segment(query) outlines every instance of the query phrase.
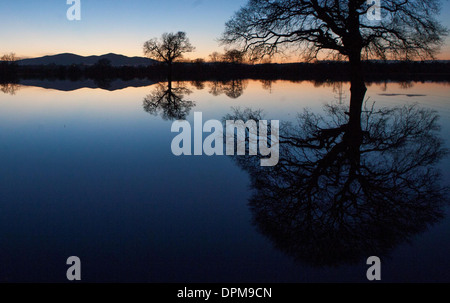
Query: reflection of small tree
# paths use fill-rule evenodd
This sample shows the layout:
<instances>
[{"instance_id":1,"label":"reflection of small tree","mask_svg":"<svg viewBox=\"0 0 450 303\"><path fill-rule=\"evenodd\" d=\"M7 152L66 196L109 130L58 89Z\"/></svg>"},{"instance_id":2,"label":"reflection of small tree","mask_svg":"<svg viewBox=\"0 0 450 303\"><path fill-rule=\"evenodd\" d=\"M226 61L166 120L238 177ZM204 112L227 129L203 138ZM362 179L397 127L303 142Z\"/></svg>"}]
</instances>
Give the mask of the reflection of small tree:
<instances>
[{"instance_id":1,"label":"reflection of small tree","mask_svg":"<svg viewBox=\"0 0 450 303\"><path fill-rule=\"evenodd\" d=\"M172 87L172 82L168 82L167 86L160 83L153 91L153 92L144 98L143 105L144 110L152 115L156 115L160 114L164 120L183 120L188 116L190 111L196 104L192 101L184 100L184 95L192 93L191 91L182 85L178 85L177 87Z\"/></svg>"},{"instance_id":2,"label":"reflection of small tree","mask_svg":"<svg viewBox=\"0 0 450 303\"><path fill-rule=\"evenodd\" d=\"M203 81L197 80L193 80L195 81L191 81L191 85L195 87L198 90L203 90L205 87L205 82Z\"/></svg>"},{"instance_id":3,"label":"reflection of small tree","mask_svg":"<svg viewBox=\"0 0 450 303\"><path fill-rule=\"evenodd\" d=\"M1 84L1 91L6 94L15 95L16 93L20 88L19 84L11 83L3 83L5 84Z\"/></svg>"},{"instance_id":4,"label":"reflection of small tree","mask_svg":"<svg viewBox=\"0 0 450 303\"><path fill-rule=\"evenodd\" d=\"M265 90L268 90L271 94L272 92L272 84L276 81L272 80L260 80L262 84L262 88Z\"/></svg>"},{"instance_id":5,"label":"reflection of small tree","mask_svg":"<svg viewBox=\"0 0 450 303\"><path fill-rule=\"evenodd\" d=\"M239 79L237 80L233 80L226 82L223 86L223 92L229 97L233 99L236 99L240 97L243 93L248 83L244 80Z\"/></svg>"},{"instance_id":6,"label":"reflection of small tree","mask_svg":"<svg viewBox=\"0 0 450 303\"><path fill-rule=\"evenodd\" d=\"M144 54L149 58L164 62L169 66L169 78L171 75L171 66L174 61L182 59L184 53L191 52L195 50L195 49L191 44L185 33L180 31L176 33L164 33L160 39L154 38L144 43L143 50L144 48Z\"/></svg>"},{"instance_id":7,"label":"reflection of small tree","mask_svg":"<svg viewBox=\"0 0 450 303\"><path fill-rule=\"evenodd\" d=\"M341 81L335 81L337 82L333 82L333 91L336 95L335 99L337 99L339 103L339 104L343 104L344 99L346 98L346 94L344 90L343 89L343 82Z\"/></svg>"},{"instance_id":8,"label":"reflection of small tree","mask_svg":"<svg viewBox=\"0 0 450 303\"><path fill-rule=\"evenodd\" d=\"M403 89L409 89L414 87L414 83L411 81L401 81L400 83L399 81L400 88Z\"/></svg>"},{"instance_id":9,"label":"reflection of small tree","mask_svg":"<svg viewBox=\"0 0 450 303\"><path fill-rule=\"evenodd\" d=\"M254 220L260 231L272 240L278 248L296 259L318 266L325 266L356 262L372 254L380 256L389 253L395 246L421 232L441 218L446 201L446 190L440 186L440 174L434 167L446 152L438 135L437 114L432 111L412 106L379 109L367 108L359 113L361 122L359 126L350 121L356 114L348 114L345 105L328 105L326 116L307 111L299 116L298 123L283 125L280 136L280 163L272 168L261 168L257 157L234 157L238 165L250 174L252 187L255 191L249 202ZM247 121L248 113L235 112L230 119Z\"/></svg>"},{"instance_id":10,"label":"reflection of small tree","mask_svg":"<svg viewBox=\"0 0 450 303\"><path fill-rule=\"evenodd\" d=\"M223 81L214 81L210 82L209 88L209 93L215 96L217 96L221 94L224 94L233 99L236 99L240 97L243 93L247 86L248 82L248 81L240 79L233 79L235 80Z\"/></svg>"},{"instance_id":11,"label":"reflection of small tree","mask_svg":"<svg viewBox=\"0 0 450 303\"><path fill-rule=\"evenodd\" d=\"M214 96L220 96L218 95L222 94L222 89L221 82L219 81L212 81L210 82L209 83L209 93L213 95Z\"/></svg>"}]
</instances>

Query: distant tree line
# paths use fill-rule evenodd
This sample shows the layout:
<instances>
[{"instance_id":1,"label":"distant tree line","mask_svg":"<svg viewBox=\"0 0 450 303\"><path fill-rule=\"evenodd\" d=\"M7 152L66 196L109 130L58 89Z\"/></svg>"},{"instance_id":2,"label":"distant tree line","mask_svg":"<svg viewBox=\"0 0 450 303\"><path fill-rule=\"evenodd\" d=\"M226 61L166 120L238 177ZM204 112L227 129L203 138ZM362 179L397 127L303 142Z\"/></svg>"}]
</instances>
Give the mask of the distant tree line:
<instances>
[{"instance_id":1,"label":"distant tree line","mask_svg":"<svg viewBox=\"0 0 450 303\"><path fill-rule=\"evenodd\" d=\"M14 53L6 54L0 58L0 83L18 83L19 79L66 80L74 81L91 79L98 83L99 87L107 88L109 83L115 79L120 79L125 81L135 79L148 79L159 82L169 80L203 81L210 80L225 81L234 79L289 80L314 80L319 82L334 81L348 81L352 75L351 64L347 61L319 61L312 63L290 63L280 64L267 62L257 64L247 53L234 49L229 49L223 54L215 52L210 55L208 62L202 59L183 61L183 54L195 50L184 32L162 34L161 38L154 38L144 43L143 49L147 57L157 60L156 64L149 66L113 66L108 59L102 59L93 65L75 65L65 66L56 64L33 66L22 66L17 63L17 59ZM398 81L421 80L450 81L450 63L437 61L362 61L362 68L367 76L367 81L373 81L394 80Z\"/></svg>"},{"instance_id":2,"label":"distant tree line","mask_svg":"<svg viewBox=\"0 0 450 303\"><path fill-rule=\"evenodd\" d=\"M172 62L171 74L172 80L223 80L232 79L303 80L349 80L351 71L348 62L327 61L312 63L299 63L279 64L275 63L257 64L251 64L220 62L209 62L196 61L192 62ZM86 79L92 79L98 81L104 81L116 79L126 80L139 79L150 79L156 81L167 81L167 64L161 63L150 66L126 66L118 67L112 66L108 60L102 60L91 66L78 65L64 66L53 65L37 66L20 66L13 62L1 60L0 65L0 79L3 83L10 82L16 82L20 79L33 79L66 80L76 81ZM375 62L367 61L362 63L368 81L377 80L435 80L450 81L450 63L444 62Z\"/></svg>"}]
</instances>

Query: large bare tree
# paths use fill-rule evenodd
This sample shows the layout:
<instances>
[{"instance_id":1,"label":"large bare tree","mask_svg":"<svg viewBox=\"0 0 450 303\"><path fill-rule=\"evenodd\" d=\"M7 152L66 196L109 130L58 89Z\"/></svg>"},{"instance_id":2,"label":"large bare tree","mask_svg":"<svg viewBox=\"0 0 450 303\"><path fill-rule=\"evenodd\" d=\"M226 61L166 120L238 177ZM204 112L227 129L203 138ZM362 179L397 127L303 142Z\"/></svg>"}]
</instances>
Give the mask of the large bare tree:
<instances>
[{"instance_id":1,"label":"large bare tree","mask_svg":"<svg viewBox=\"0 0 450 303\"><path fill-rule=\"evenodd\" d=\"M442 42L447 29L440 25L436 18L440 8L440 0L380 0L376 1L358 0L249 0L246 6L242 7L226 24L226 28L221 40L225 44L237 45L255 57L271 56L288 48L297 47L307 59L316 58L321 53L344 56L348 58L353 69L352 74L355 80L362 80L360 66L361 58L403 58L407 59L433 57ZM377 20L373 20L372 12L379 12Z\"/></svg>"},{"instance_id":2,"label":"large bare tree","mask_svg":"<svg viewBox=\"0 0 450 303\"><path fill-rule=\"evenodd\" d=\"M192 46L185 32L180 31L176 33L164 33L160 39L154 38L144 43L143 49L146 56L152 59L164 62L169 65L169 77L171 72L171 66L173 62L182 58L184 53L195 51L195 47Z\"/></svg>"},{"instance_id":3,"label":"large bare tree","mask_svg":"<svg viewBox=\"0 0 450 303\"><path fill-rule=\"evenodd\" d=\"M288 48L297 48L307 59L316 58L321 53L347 57L351 67L351 84L350 113L355 113L361 108L366 91L361 59L366 58L402 58L407 59L433 57L443 42L443 36L448 32L436 19L440 6L440 0L344 0L249 0L246 6L242 7L226 24L226 29L221 39L222 43L239 47L252 58L261 58L267 55L271 56ZM358 115L350 116L350 124L357 128L361 121ZM372 12L378 12L379 18L373 18ZM375 8L373 3L378 4Z\"/></svg>"}]
</instances>

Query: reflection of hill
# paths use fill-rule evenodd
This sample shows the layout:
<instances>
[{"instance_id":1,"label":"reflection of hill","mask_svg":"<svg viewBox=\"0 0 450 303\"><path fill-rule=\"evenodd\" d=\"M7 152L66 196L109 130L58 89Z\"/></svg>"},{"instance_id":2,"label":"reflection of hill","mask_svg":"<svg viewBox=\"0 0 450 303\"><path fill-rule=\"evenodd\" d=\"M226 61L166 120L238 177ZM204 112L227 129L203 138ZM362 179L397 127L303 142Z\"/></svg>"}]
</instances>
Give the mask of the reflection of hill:
<instances>
[{"instance_id":1,"label":"reflection of hill","mask_svg":"<svg viewBox=\"0 0 450 303\"><path fill-rule=\"evenodd\" d=\"M83 88L101 88L112 91L129 87L143 87L155 84L161 81L147 78L135 78L131 80L127 80L106 78L91 79L81 78L77 80L53 80L31 79L22 79L17 83L26 86L33 86L50 89L66 91L70 91ZM213 80L204 80L188 81L198 89L208 88L209 93L214 96L218 96L224 94L229 97L234 99L242 97L248 85L249 79ZM337 99L341 99L346 96L342 88L342 84L347 82L323 81L312 81L315 87L332 87L337 94ZM414 97L424 97L424 95L410 94L393 94L381 93L380 96L390 96L395 97L399 96ZM371 82L369 81L365 84L370 85L376 83L384 85L384 92L390 84L401 83L393 81ZM270 89L274 80L261 80L264 89ZM294 83L310 82L310 80L288 80L289 82ZM188 82L186 81L176 81L179 83ZM441 82L429 81L431 83L439 83ZM416 82L413 82L409 85L412 85ZM443 82L447 84L450 82Z\"/></svg>"},{"instance_id":2,"label":"reflection of hill","mask_svg":"<svg viewBox=\"0 0 450 303\"><path fill-rule=\"evenodd\" d=\"M49 81L47 80L36 80L21 80L19 84L26 86L34 86L48 89L52 89L64 91L71 91L83 88L102 88L111 91L122 89L129 87L143 87L152 85L156 82L146 79L136 79L125 81L118 79L108 82L108 86L104 86L100 83L91 79L78 81L62 80Z\"/></svg>"}]
</instances>

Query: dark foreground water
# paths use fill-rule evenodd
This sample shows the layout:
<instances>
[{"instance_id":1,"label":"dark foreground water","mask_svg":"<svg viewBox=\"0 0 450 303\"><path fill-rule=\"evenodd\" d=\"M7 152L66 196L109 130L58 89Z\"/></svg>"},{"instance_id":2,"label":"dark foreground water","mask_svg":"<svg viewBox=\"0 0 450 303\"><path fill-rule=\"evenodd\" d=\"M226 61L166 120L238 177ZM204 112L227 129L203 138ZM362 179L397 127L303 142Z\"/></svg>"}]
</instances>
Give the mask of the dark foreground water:
<instances>
[{"instance_id":1,"label":"dark foreground water","mask_svg":"<svg viewBox=\"0 0 450 303\"><path fill-rule=\"evenodd\" d=\"M321 113L324 104L348 104L349 84L314 85L310 82L293 83L285 82L234 81L226 83L172 83L177 102L157 101L166 94L167 83L111 91L87 88L65 91L27 86L5 87L0 95L0 281L21 282L65 282L68 256L78 256L82 263L82 282L275 282L366 281L366 258L376 254L382 259L382 281L433 281L450 282L450 218L448 208L433 200L439 197L430 190L420 196L430 204L404 205L405 190L420 191L428 179L422 178L419 189L413 183L401 189L388 187L389 194L398 193L399 205L380 204L382 210L350 220L346 217L326 215L323 208L309 210L315 219L314 224L306 219L295 224L287 218L298 215L296 207L283 209L275 203L301 200L303 179L277 192L272 191L280 181L276 178L266 189L253 186L251 181L270 177L224 156L174 156L171 151L171 127L173 120L185 116L192 124L194 112L203 112L203 120L220 119L233 112L232 107L263 109L266 119L295 122L297 114L309 107L313 113ZM392 108L418 103L419 107L437 111L440 117L435 135L443 139L443 147L450 146L450 85L441 83L390 83L370 85L366 97L371 105L374 100L376 108ZM442 172L442 177L429 179L437 186L450 185L450 162L447 156L428 163ZM401 159L410 157L401 149L388 157ZM392 182L405 179L397 172ZM378 223L384 227L370 228Z\"/></svg>"}]
</instances>

